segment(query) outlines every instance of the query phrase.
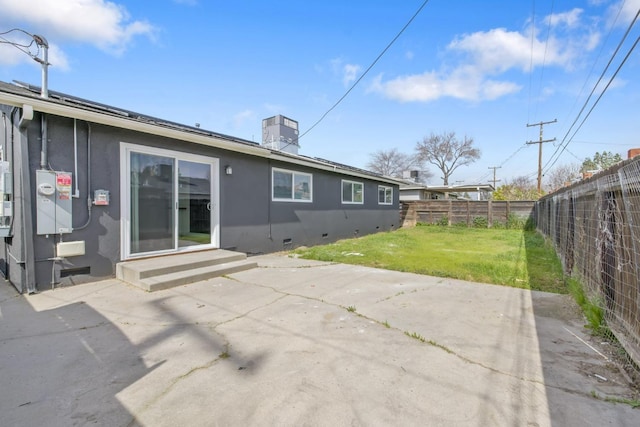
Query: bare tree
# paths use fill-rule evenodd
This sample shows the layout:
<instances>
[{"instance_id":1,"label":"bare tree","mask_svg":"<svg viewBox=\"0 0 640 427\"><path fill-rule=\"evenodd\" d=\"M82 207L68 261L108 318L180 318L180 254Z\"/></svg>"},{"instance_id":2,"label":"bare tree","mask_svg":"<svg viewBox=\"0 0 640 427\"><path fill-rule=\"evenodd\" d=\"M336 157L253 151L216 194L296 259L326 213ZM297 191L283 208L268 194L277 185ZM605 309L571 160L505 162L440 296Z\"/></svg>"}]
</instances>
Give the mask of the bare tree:
<instances>
[{"instance_id":1,"label":"bare tree","mask_svg":"<svg viewBox=\"0 0 640 427\"><path fill-rule=\"evenodd\" d=\"M416 150L419 158L423 161L433 164L441 171L443 175L442 179L445 186L449 186L449 179L452 174L458 167L470 164L480 158L481 153L479 149L473 147L473 139L466 136L461 140L456 138L455 132L437 134L431 133L430 137L425 137L416 144Z\"/></svg>"},{"instance_id":2,"label":"bare tree","mask_svg":"<svg viewBox=\"0 0 640 427\"><path fill-rule=\"evenodd\" d=\"M558 190L580 176L581 165L576 163L568 164L560 165L551 170L548 174L545 175L547 186L551 192Z\"/></svg>"},{"instance_id":3,"label":"bare tree","mask_svg":"<svg viewBox=\"0 0 640 427\"><path fill-rule=\"evenodd\" d=\"M419 171L419 180L425 179L433 175L429 171L424 170L423 163L418 156L401 153L395 148L387 150L380 150L370 155L370 159L366 166L366 168L373 172L386 176L401 178L403 177L403 172L415 170Z\"/></svg>"}]
</instances>

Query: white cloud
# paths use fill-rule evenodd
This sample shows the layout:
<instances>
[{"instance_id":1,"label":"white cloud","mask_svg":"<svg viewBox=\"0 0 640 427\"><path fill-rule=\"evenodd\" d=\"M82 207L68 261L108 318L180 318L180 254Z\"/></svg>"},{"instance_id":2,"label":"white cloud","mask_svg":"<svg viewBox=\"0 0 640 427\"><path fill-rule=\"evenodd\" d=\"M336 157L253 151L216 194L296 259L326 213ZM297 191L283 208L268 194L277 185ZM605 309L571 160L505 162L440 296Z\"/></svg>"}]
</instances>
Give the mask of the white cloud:
<instances>
[{"instance_id":1,"label":"white cloud","mask_svg":"<svg viewBox=\"0 0 640 427\"><path fill-rule=\"evenodd\" d=\"M54 40L59 43L66 40L77 41L95 46L102 50L115 54L123 53L134 38L140 36L145 36L153 39L157 30L154 26L144 20L132 20L124 6L105 0L67 0L63 1L31 0L0 0L0 9L2 13L0 24L8 25L12 24L20 28L43 35L50 41ZM59 59L64 56L58 47Z\"/></svg>"},{"instance_id":2,"label":"white cloud","mask_svg":"<svg viewBox=\"0 0 640 427\"><path fill-rule=\"evenodd\" d=\"M575 8L570 11L566 12L548 15L543 21L545 25L550 25L553 27L564 25L570 28L575 28L580 22L580 17L584 10L579 8Z\"/></svg>"},{"instance_id":3,"label":"white cloud","mask_svg":"<svg viewBox=\"0 0 640 427\"><path fill-rule=\"evenodd\" d=\"M471 67L462 67L449 74L433 72L426 72L422 74L401 77L382 83L382 76L377 76L369 90L382 93L387 97L402 102L427 102L436 100L443 97L450 97L469 101L492 100L518 91L522 88L515 83L488 79L484 78L483 74L479 69Z\"/></svg>"},{"instance_id":4,"label":"white cloud","mask_svg":"<svg viewBox=\"0 0 640 427\"><path fill-rule=\"evenodd\" d=\"M630 23L636 15L640 9L640 0L625 0L627 1L622 1L611 7L617 10L618 8L622 7L622 11L621 13L623 21L625 25Z\"/></svg>"},{"instance_id":5,"label":"white cloud","mask_svg":"<svg viewBox=\"0 0 640 427\"><path fill-rule=\"evenodd\" d=\"M347 86L354 81L355 81L358 74L361 69L362 68L358 65L352 64L345 64L343 68L343 83L346 87Z\"/></svg>"},{"instance_id":6,"label":"white cloud","mask_svg":"<svg viewBox=\"0 0 640 427\"><path fill-rule=\"evenodd\" d=\"M520 91L522 87L503 75L509 72L518 71L528 73L534 68L542 66L549 67L553 66L569 71L580 65L579 61L584 53L593 50L599 43L601 34L581 24L581 18L583 13L582 9L574 9L567 12L550 15L544 19L545 38L531 37L532 28L521 31L511 31L501 28L461 35L450 42L445 51L445 58L451 65L419 74L400 76L384 81L381 75L374 80L368 91L378 92L389 98L404 102L414 101L423 102L433 101L442 97L449 97L470 101L491 100ZM546 32L547 27L552 29L551 33Z\"/></svg>"},{"instance_id":7,"label":"white cloud","mask_svg":"<svg viewBox=\"0 0 640 427\"><path fill-rule=\"evenodd\" d=\"M346 64L342 58L334 58L329 61L332 69L333 73L341 78L342 82L345 87L351 83L356 80L358 74L362 68L356 64Z\"/></svg>"},{"instance_id":8,"label":"white cloud","mask_svg":"<svg viewBox=\"0 0 640 427\"><path fill-rule=\"evenodd\" d=\"M467 55L472 63L488 72L503 72L513 68L517 68L527 72L531 66L546 65L556 65L570 68L579 52L578 46L574 46L568 42L562 43L552 35L546 42L534 39L532 44L531 37L518 32L508 31L504 29L496 29L485 32L478 32L460 37L449 44L448 50L462 53ZM580 46L584 49L582 42Z\"/></svg>"}]
</instances>

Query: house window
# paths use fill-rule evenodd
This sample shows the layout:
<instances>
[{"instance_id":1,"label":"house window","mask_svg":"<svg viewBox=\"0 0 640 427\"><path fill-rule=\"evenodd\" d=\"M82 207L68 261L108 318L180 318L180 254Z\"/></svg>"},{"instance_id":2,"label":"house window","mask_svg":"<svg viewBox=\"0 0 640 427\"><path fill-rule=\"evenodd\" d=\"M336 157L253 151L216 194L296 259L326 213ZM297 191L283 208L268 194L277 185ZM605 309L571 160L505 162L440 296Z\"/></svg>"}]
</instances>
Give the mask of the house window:
<instances>
[{"instance_id":1,"label":"house window","mask_svg":"<svg viewBox=\"0 0 640 427\"><path fill-rule=\"evenodd\" d=\"M359 182L350 181L342 180L342 203L349 204L363 204L363 183Z\"/></svg>"},{"instance_id":2,"label":"house window","mask_svg":"<svg viewBox=\"0 0 640 427\"><path fill-rule=\"evenodd\" d=\"M378 186L378 203L381 204L389 205L393 204L393 188L391 187L382 186Z\"/></svg>"},{"instance_id":3,"label":"house window","mask_svg":"<svg viewBox=\"0 0 640 427\"><path fill-rule=\"evenodd\" d=\"M305 173L273 168L272 171L272 201L287 201L312 202L312 175Z\"/></svg>"}]
</instances>

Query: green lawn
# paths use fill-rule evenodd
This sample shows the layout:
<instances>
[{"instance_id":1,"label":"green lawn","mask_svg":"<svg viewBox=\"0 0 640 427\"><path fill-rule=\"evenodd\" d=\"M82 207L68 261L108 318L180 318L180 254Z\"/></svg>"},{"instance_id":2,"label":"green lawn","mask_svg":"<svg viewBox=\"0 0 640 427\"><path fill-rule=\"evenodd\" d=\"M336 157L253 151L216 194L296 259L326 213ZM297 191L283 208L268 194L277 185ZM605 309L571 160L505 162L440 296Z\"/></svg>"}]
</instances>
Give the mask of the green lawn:
<instances>
[{"instance_id":1,"label":"green lawn","mask_svg":"<svg viewBox=\"0 0 640 427\"><path fill-rule=\"evenodd\" d=\"M330 244L308 248L301 248L293 251L304 258L368 266L400 271L451 278L559 293L568 293L563 277L562 268L553 248L535 231L428 226L418 226L413 228L404 228L391 232L379 233L358 238L343 240Z\"/></svg>"}]
</instances>

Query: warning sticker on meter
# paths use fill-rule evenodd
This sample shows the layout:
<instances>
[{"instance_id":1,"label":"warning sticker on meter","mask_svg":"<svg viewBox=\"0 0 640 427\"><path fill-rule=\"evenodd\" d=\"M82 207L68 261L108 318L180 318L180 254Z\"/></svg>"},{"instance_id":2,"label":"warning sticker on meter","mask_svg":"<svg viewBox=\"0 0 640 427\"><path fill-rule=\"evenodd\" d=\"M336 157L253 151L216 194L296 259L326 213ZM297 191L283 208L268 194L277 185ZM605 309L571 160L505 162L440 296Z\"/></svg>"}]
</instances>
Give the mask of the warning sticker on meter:
<instances>
[{"instance_id":1,"label":"warning sticker on meter","mask_svg":"<svg viewBox=\"0 0 640 427\"><path fill-rule=\"evenodd\" d=\"M65 172L56 172L56 189L58 193L58 198L61 200L67 200L70 198L72 182L72 177L71 173Z\"/></svg>"}]
</instances>

